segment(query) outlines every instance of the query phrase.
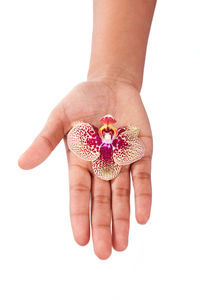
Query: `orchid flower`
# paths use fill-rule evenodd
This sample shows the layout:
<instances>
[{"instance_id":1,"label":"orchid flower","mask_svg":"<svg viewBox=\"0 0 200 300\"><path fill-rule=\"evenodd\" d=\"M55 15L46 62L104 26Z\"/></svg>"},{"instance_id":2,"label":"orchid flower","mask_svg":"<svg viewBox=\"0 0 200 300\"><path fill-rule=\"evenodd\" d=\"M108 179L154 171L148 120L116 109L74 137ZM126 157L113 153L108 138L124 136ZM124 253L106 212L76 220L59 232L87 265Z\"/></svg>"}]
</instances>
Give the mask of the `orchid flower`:
<instances>
[{"instance_id":1,"label":"orchid flower","mask_svg":"<svg viewBox=\"0 0 200 300\"><path fill-rule=\"evenodd\" d=\"M104 180L110 180L116 177L119 173L123 165L128 165L140 159L144 156L144 145L138 137L139 133L139 128L132 126L127 126L116 129L113 125L116 121L111 115L105 115L100 121L104 125L98 129L96 126L86 123L77 121L67 135L67 143L69 148L75 155L84 160L92 162L92 167L95 175Z\"/></svg>"}]
</instances>

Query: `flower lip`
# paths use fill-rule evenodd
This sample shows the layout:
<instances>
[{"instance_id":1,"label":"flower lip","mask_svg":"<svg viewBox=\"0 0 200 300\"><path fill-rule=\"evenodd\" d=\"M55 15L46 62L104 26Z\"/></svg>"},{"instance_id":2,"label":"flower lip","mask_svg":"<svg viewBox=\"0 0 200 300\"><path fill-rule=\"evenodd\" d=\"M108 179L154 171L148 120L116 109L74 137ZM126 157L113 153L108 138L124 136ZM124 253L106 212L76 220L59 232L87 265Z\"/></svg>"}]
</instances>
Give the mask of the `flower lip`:
<instances>
[{"instance_id":1,"label":"flower lip","mask_svg":"<svg viewBox=\"0 0 200 300\"><path fill-rule=\"evenodd\" d=\"M101 123L105 124L109 125L107 124L111 124L116 123L116 121L113 117L112 115L108 114L106 115L102 118L100 120Z\"/></svg>"}]
</instances>

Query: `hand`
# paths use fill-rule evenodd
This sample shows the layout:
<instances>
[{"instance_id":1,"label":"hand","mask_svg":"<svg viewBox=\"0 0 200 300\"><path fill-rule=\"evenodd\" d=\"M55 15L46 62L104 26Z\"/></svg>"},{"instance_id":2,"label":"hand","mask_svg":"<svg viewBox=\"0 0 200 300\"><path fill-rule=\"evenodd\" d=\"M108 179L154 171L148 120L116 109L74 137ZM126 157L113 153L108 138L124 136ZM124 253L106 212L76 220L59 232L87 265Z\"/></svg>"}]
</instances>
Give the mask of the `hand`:
<instances>
[{"instance_id":1,"label":"hand","mask_svg":"<svg viewBox=\"0 0 200 300\"><path fill-rule=\"evenodd\" d=\"M87 245L90 235L90 222L89 213L90 193L92 198L91 213L92 236L93 238L94 250L97 256L102 259L106 259L110 256L113 246L116 250L121 251L125 249L128 244L130 205L130 170L132 176L135 193L135 212L138 223L142 224L146 223L150 216L151 200L151 168L152 146L152 136L149 121L140 97L138 91L129 84L120 82L106 80L108 81L89 81L78 85L59 103L51 113L44 128L36 138L33 143L19 159L19 166L24 169L30 169L35 167L44 161L70 129L74 121L79 120L93 124L99 128L99 119L107 114L112 114L117 121L116 126L118 127L130 124L134 125L140 128L140 137L143 141L145 148L145 156L140 160L129 166L123 166L119 175L114 179L110 181L104 181L93 175L91 165L91 163L80 159L76 156L68 149L65 138L69 170L70 192L70 212L72 228L75 240L80 245ZM112 234L111 231L111 219L112 221Z\"/></svg>"}]
</instances>

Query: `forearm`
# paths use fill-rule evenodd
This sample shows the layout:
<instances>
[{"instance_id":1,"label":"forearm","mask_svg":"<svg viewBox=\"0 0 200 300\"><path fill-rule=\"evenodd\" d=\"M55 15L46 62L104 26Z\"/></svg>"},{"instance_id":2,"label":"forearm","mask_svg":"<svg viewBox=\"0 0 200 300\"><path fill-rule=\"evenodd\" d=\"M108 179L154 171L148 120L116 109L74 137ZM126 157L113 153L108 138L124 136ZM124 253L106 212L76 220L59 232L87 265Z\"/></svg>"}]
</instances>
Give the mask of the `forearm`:
<instances>
[{"instance_id":1,"label":"forearm","mask_svg":"<svg viewBox=\"0 0 200 300\"><path fill-rule=\"evenodd\" d=\"M150 28L155 7L156 0L94 0L94 10L93 33L91 59L88 74L88 80L99 79L117 80L127 82L135 86L139 90L141 90L146 49Z\"/></svg>"}]
</instances>

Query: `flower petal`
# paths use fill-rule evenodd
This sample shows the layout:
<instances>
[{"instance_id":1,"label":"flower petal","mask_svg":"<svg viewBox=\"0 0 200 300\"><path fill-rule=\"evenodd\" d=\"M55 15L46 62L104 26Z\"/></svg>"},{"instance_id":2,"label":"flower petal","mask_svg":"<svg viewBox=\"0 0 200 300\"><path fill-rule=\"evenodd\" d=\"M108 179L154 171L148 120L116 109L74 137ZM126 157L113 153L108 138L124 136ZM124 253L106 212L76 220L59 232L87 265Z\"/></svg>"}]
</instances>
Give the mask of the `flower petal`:
<instances>
[{"instance_id":1,"label":"flower petal","mask_svg":"<svg viewBox=\"0 0 200 300\"><path fill-rule=\"evenodd\" d=\"M100 151L100 146L102 143L101 139L98 134L98 128L87 123L79 122L70 130L67 136L67 143L70 150L75 154L82 159L89 161L92 161L98 158L100 154L99 149Z\"/></svg>"},{"instance_id":2,"label":"flower petal","mask_svg":"<svg viewBox=\"0 0 200 300\"><path fill-rule=\"evenodd\" d=\"M116 177L119 173L121 168L113 159L113 149L111 144L109 144L103 143L100 149L100 154L99 158L92 162L92 165L94 173L100 178L104 180L110 180Z\"/></svg>"},{"instance_id":3,"label":"flower petal","mask_svg":"<svg viewBox=\"0 0 200 300\"><path fill-rule=\"evenodd\" d=\"M128 126L129 127L119 128L118 131L119 133L117 138L113 141L113 158L116 163L120 165L125 165L130 164L140 159L144 156L144 146L142 142L138 137L139 131L136 127L132 127Z\"/></svg>"}]
</instances>

